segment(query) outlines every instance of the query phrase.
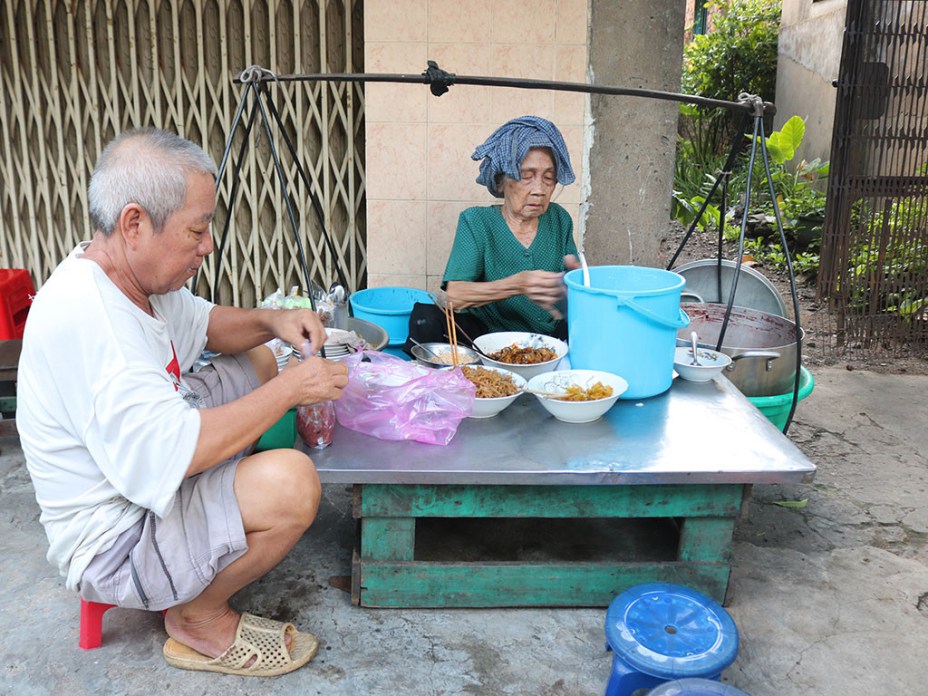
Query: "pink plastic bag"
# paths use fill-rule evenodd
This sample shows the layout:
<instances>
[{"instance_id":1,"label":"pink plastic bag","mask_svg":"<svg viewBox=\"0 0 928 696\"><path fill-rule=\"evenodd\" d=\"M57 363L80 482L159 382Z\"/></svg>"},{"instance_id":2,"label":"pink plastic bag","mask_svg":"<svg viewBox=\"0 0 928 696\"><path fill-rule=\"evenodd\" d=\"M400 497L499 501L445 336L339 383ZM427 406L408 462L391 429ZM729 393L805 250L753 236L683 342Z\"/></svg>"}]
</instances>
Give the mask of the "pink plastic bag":
<instances>
[{"instance_id":1,"label":"pink plastic bag","mask_svg":"<svg viewBox=\"0 0 928 696\"><path fill-rule=\"evenodd\" d=\"M340 425L377 438L387 440L412 440L428 444L447 445L455 435L459 422L471 414L474 404L476 387L458 370L431 369L376 350L349 355L341 361L349 367L349 383L342 396L336 403L336 415Z\"/></svg>"}]
</instances>

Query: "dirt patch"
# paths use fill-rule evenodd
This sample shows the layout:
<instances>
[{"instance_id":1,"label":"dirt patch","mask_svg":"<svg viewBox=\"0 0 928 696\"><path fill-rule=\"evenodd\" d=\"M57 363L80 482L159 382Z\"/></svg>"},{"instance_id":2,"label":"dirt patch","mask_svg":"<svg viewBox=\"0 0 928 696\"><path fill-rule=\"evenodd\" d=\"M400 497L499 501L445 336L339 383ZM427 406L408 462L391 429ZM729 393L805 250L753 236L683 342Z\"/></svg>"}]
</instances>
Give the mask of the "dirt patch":
<instances>
[{"instance_id":1,"label":"dirt patch","mask_svg":"<svg viewBox=\"0 0 928 696\"><path fill-rule=\"evenodd\" d=\"M805 331L805 339L803 349L803 363L811 369L817 365L839 366L843 365L849 370L860 369L889 374L913 374L928 375L928 360L917 355L895 355L891 357L861 353L838 355L828 334L830 323L826 308L817 301L814 278L797 277L796 284L800 324ZM717 234L695 231L688 240L674 266L678 267L692 261L717 258ZM790 278L785 270L769 269L747 257L745 262L764 275L778 290L786 303L788 317L793 320ZM661 243L661 254L662 264L666 265L678 248L686 232L685 227L673 221ZM723 242L723 258L733 260L737 258L737 243Z\"/></svg>"}]
</instances>

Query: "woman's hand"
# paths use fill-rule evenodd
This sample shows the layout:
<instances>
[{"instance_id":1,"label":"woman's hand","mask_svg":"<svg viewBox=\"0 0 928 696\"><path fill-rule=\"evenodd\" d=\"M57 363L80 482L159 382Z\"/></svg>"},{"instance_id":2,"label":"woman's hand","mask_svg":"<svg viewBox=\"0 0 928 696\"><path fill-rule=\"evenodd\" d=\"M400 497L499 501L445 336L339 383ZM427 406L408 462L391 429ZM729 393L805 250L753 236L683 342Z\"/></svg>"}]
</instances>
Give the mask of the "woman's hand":
<instances>
[{"instance_id":1,"label":"woman's hand","mask_svg":"<svg viewBox=\"0 0 928 696\"><path fill-rule=\"evenodd\" d=\"M541 306L550 311L555 303L559 301L565 294L565 286L563 280L563 273L544 271L524 271L518 274L520 285L520 293Z\"/></svg>"}]
</instances>

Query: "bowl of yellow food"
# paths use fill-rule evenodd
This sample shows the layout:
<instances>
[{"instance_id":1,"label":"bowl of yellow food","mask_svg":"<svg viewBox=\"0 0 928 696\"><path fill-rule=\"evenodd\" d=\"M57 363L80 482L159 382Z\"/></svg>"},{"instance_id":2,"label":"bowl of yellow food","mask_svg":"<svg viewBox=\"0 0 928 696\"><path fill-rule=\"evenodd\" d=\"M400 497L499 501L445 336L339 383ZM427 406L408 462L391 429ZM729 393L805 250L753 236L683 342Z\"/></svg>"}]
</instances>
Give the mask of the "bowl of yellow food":
<instances>
[{"instance_id":1,"label":"bowl of yellow food","mask_svg":"<svg viewBox=\"0 0 928 696\"><path fill-rule=\"evenodd\" d=\"M534 394L543 407L557 419L569 423L584 423L596 421L611 409L621 395L628 387L627 381L618 375L602 371L592 370L571 369L538 374L527 382L526 389Z\"/></svg>"},{"instance_id":2,"label":"bowl of yellow food","mask_svg":"<svg viewBox=\"0 0 928 696\"><path fill-rule=\"evenodd\" d=\"M568 353L568 345L560 340L546 335L527 332L492 332L476 338L473 345L482 353L481 360L484 365L502 368L513 372L528 380L539 374L555 370L560 362Z\"/></svg>"},{"instance_id":3,"label":"bowl of yellow food","mask_svg":"<svg viewBox=\"0 0 928 696\"><path fill-rule=\"evenodd\" d=\"M450 343L428 342L412 346L411 351L417 362L431 368L445 368L454 365L454 355ZM466 346L457 345L457 365L463 365L480 364L480 355Z\"/></svg>"},{"instance_id":4,"label":"bowl of yellow food","mask_svg":"<svg viewBox=\"0 0 928 696\"><path fill-rule=\"evenodd\" d=\"M466 378L476 385L476 397L471 418L489 418L497 415L514 402L522 392L527 380L512 372L501 368L474 365L461 367Z\"/></svg>"}]
</instances>

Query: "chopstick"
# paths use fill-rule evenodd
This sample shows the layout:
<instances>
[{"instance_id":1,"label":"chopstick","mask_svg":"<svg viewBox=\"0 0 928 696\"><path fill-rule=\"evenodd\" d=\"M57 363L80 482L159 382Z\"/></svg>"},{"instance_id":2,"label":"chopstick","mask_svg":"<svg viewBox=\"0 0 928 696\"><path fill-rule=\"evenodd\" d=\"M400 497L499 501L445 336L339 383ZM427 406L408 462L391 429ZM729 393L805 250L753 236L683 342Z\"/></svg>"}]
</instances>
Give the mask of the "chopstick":
<instances>
[{"instance_id":1,"label":"chopstick","mask_svg":"<svg viewBox=\"0 0 928 696\"><path fill-rule=\"evenodd\" d=\"M559 393L525 388L522 388L521 391L527 393L533 394L549 398L562 399L568 396L568 392L563 392Z\"/></svg>"},{"instance_id":2,"label":"chopstick","mask_svg":"<svg viewBox=\"0 0 928 696\"><path fill-rule=\"evenodd\" d=\"M446 325L446 333L448 338L451 351L452 361L452 365L455 369L459 365L457 346L456 323L453 314L453 304L449 299L448 304L442 307L445 315Z\"/></svg>"},{"instance_id":3,"label":"chopstick","mask_svg":"<svg viewBox=\"0 0 928 696\"><path fill-rule=\"evenodd\" d=\"M485 352L478 347L474 339L461 327L457 323L452 314L452 321L455 327L455 342L457 345L456 334L458 329L468 342L471 349L485 357L489 357ZM447 318L447 304L451 301L443 299L434 293L429 293L430 297L436 305L442 309ZM446 328L446 334L451 342L451 332Z\"/></svg>"}]
</instances>

